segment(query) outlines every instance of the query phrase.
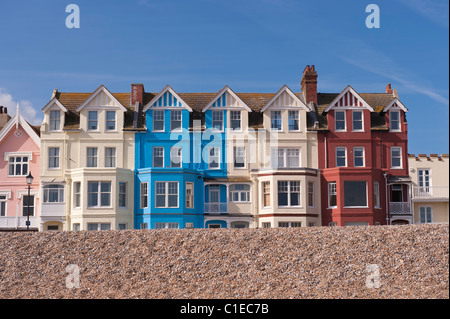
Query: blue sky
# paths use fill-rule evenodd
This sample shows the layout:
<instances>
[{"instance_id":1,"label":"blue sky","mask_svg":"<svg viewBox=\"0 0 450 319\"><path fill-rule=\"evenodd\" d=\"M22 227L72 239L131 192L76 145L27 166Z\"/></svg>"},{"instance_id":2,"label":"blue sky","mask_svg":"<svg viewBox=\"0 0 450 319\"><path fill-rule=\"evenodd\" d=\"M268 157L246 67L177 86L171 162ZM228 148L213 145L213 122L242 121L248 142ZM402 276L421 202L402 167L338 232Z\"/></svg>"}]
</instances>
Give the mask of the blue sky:
<instances>
[{"instance_id":1,"label":"blue sky","mask_svg":"<svg viewBox=\"0 0 450 319\"><path fill-rule=\"evenodd\" d=\"M178 92L217 92L227 84L236 92L275 92L286 83L293 91L299 92L301 75L306 64L314 64L319 75L318 92L340 92L349 84L358 92L384 92L387 82L398 91L400 99L408 107L409 153L449 153L449 5L447 0L374 0L366 1L344 0L339 1L249 0L192 0L66 1L36 1L0 0L0 104L8 106L12 115L17 101L21 106L21 111L33 124L40 124L42 117L41 109L49 100L53 90L77 92L93 92L101 83L114 92L129 92L131 83L143 83L146 91L158 92L168 83ZM65 24L66 16L65 8L72 2L80 7L80 29L68 29ZM367 4L376 3L380 9L380 29L368 29L365 24Z\"/></svg>"}]
</instances>

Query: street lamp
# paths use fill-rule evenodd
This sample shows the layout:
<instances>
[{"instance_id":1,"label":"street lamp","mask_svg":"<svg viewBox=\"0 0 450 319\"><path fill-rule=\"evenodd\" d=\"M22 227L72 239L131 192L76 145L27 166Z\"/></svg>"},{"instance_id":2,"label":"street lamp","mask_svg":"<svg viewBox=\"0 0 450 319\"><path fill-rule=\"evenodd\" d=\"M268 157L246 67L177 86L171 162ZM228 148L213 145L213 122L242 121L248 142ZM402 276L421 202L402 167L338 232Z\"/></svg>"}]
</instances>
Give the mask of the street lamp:
<instances>
[{"instance_id":1,"label":"street lamp","mask_svg":"<svg viewBox=\"0 0 450 319\"><path fill-rule=\"evenodd\" d=\"M30 171L28 175L26 178L26 182L28 185L28 194L27 211L27 222L26 220L27 231L29 231L30 221L29 222L30 210L30 188L34 178L33 177L31 174L31 172Z\"/></svg>"}]
</instances>

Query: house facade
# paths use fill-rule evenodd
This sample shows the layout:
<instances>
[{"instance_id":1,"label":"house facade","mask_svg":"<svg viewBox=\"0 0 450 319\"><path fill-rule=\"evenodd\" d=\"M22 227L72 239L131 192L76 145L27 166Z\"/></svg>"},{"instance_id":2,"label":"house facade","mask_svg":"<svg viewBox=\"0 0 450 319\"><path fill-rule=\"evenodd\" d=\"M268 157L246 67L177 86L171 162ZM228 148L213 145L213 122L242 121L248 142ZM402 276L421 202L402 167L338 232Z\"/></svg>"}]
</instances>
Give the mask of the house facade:
<instances>
[{"instance_id":1,"label":"house facade","mask_svg":"<svg viewBox=\"0 0 450 319\"><path fill-rule=\"evenodd\" d=\"M410 176L412 181L411 207L413 218L413 223L449 223L449 158L448 154L417 154L419 155L409 154L408 159L410 172Z\"/></svg>"},{"instance_id":2,"label":"house facade","mask_svg":"<svg viewBox=\"0 0 450 319\"><path fill-rule=\"evenodd\" d=\"M317 127L319 144L318 157L321 179L322 225L329 226L376 225L405 223L412 223L410 189L410 180L408 172L406 107L401 103L395 91L388 86L385 93L358 93L349 85L341 93L317 93L315 84L309 85L305 83L306 95L315 106L319 123ZM309 78L314 83L315 68L307 66L304 72L304 78Z\"/></svg>"},{"instance_id":3,"label":"house facade","mask_svg":"<svg viewBox=\"0 0 450 319\"><path fill-rule=\"evenodd\" d=\"M134 109L135 105L131 94L113 94L102 85L90 93L70 93L54 91L51 100L43 109L44 119L41 128L41 141L42 159L40 168L42 200L41 219L46 220L45 224L61 230L87 230L130 229L134 228L134 135L139 123L138 115L139 111Z\"/></svg>"},{"instance_id":4,"label":"house facade","mask_svg":"<svg viewBox=\"0 0 450 319\"><path fill-rule=\"evenodd\" d=\"M40 147L39 128L31 125L22 117L17 106L16 114L11 118L7 113L7 107L0 106L0 230L22 230L27 229L27 219L30 222L29 229L36 230L43 230L43 225L40 220L40 204L41 200L39 188ZM30 187L30 192L28 196L28 185L26 181L26 177L30 172L34 179Z\"/></svg>"}]
</instances>

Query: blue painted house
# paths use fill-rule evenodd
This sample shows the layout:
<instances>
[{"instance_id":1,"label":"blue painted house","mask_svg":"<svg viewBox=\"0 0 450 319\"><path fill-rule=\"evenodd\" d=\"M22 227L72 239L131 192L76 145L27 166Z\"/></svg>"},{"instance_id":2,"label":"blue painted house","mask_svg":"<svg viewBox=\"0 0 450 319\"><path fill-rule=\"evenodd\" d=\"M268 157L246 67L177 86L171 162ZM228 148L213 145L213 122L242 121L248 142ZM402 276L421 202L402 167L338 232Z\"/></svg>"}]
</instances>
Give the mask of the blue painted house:
<instances>
[{"instance_id":1,"label":"blue painted house","mask_svg":"<svg viewBox=\"0 0 450 319\"><path fill-rule=\"evenodd\" d=\"M146 132L136 133L135 146L135 169L135 227L143 229L150 228L203 228L203 174L201 166L193 162L193 132L189 131L190 116L192 109L169 85L162 90L142 109L146 116Z\"/></svg>"}]
</instances>

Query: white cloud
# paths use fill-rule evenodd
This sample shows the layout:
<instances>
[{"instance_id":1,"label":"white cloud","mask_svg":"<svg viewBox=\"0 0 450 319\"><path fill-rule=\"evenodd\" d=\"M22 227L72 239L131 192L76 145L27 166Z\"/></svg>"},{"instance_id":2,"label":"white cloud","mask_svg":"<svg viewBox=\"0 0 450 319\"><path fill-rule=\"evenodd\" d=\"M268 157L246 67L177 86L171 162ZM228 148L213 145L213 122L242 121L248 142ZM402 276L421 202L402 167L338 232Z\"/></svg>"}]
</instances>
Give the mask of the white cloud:
<instances>
[{"instance_id":1,"label":"white cloud","mask_svg":"<svg viewBox=\"0 0 450 319\"><path fill-rule=\"evenodd\" d=\"M0 106L7 107L8 113L11 117L15 115L17 107L17 104L19 104L19 112L30 124L35 125L40 125L42 122L42 117L38 113L29 100L15 100L11 94L4 88L0 88Z\"/></svg>"}]
</instances>

